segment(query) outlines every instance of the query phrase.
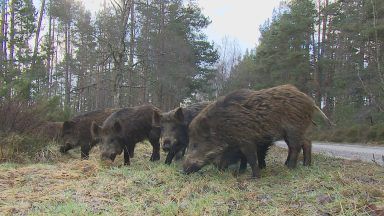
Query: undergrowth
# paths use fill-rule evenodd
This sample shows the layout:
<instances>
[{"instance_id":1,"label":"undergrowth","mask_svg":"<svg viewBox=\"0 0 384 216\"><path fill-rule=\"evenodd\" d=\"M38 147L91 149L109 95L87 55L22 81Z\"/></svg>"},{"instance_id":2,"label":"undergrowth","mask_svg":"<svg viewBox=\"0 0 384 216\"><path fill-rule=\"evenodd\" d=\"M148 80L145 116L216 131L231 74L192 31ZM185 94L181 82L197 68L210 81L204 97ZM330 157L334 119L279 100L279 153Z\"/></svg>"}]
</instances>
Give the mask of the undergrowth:
<instances>
[{"instance_id":1,"label":"undergrowth","mask_svg":"<svg viewBox=\"0 0 384 216\"><path fill-rule=\"evenodd\" d=\"M369 125L364 124L360 125L340 126L329 128L323 128L325 127L317 128L315 127L310 133L310 137L314 140L335 142L358 143L369 143L383 145L384 143L384 124Z\"/></svg>"}]
</instances>

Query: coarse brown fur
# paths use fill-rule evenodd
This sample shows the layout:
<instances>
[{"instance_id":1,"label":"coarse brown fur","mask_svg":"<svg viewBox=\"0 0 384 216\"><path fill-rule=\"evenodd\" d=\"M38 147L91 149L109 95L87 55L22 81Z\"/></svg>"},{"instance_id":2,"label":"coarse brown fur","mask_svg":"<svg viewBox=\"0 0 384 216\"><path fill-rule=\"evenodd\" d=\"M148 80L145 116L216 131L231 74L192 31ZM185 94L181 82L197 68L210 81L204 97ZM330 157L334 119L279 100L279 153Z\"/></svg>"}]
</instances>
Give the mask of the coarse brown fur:
<instances>
[{"instance_id":1,"label":"coarse brown fur","mask_svg":"<svg viewBox=\"0 0 384 216\"><path fill-rule=\"evenodd\" d=\"M76 148L74 147L81 146L81 158L86 160L89 156L89 153L92 147L94 147L99 141L97 138L93 139L91 135L91 131L90 130L92 122L94 121L100 124L106 119L109 115L118 110L119 109L111 109L110 108L106 109L98 110L89 112L76 116L70 120L63 123L61 133L62 144L60 148L60 152L64 153L71 149Z\"/></svg>"},{"instance_id":2,"label":"coarse brown fur","mask_svg":"<svg viewBox=\"0 0 384 216\"><path fill-rule=\"evenodd\" d=\"M292 85L283 85L272 88L255 91L244 89L233 92L219 99L215 102L209 105L196 116L189 126L189 148L183 166L184 171L188 173L196 171L222 153L229 149L239 149L245 156L252 169L252 177L260 177L259 167L257 165L257 145L263 145L279 139L284 139L287 143L289 150L287 161L287 166L291 168L296 167L299 152L303 147L304 153L304 165L310 165L311 161L311 142L306 138L305 133L312 123L312 118L317 107L312 99ZM239 103L237 98L241 98L243 102Z\"/></svg>"},{"instance_id":3,"label":"coarse brown fur","mask_svg":"<svg viewBox=\"0 0 384 216\"><path fill-rule=\"evenodd\" d=\"M155 161L160 159L160 143L159 145L160 128L152 126L152 119L154 111L159 112L159 109L151 105L142 105L144 106L139 106L122 109L110 115L103 123L101 127L94 123L92 125L92 136L101 138L101 156L102 160L109 159L113 161L118 154L124 153L124 164L129 165L130 163L130 157L133 156L136 143L140 142L146 139L148 139L154 149L150 160Z\"/></svg>"},{"instance_id":4,"label":"coarse brown fur","mask_svg":"<svg viewBox=\"0 0 384 216\"><path fill-rule=\"evenodd\" d=\"M171 164L174 157L180 154L180 157L184 156L184 153L187 147L188 141L188 127L193 118L204 108L211 102L201 102L199 103L192 104L183 108L179 107L168 112L160 114L160 113L154 111L153 123L155 126L159 126L161 128L160 143L164 151L168 152L167 157L165 161L166 164Z\"/></svg>"}]
</instances>

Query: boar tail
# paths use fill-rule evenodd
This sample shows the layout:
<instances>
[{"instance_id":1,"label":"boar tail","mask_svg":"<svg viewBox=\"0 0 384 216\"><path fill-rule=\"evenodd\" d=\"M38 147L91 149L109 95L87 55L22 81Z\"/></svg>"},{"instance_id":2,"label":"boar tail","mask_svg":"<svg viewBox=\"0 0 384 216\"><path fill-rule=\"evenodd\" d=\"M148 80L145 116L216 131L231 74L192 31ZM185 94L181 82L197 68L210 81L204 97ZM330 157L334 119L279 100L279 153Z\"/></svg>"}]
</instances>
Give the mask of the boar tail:
<instances>
[{"instance_id":1,"label":"boar tail","mask_svg":"<svg viewBox=\"0 0 384 216\"><path fill-rule=\"evenodd\" d=\"M314 105L314 107L321 115L323 119L327 121L328 125L332 127L333 126L335 126L335 124L329 120L329 119L321 109L316 105Z\"/></svg>"}]
</instances>

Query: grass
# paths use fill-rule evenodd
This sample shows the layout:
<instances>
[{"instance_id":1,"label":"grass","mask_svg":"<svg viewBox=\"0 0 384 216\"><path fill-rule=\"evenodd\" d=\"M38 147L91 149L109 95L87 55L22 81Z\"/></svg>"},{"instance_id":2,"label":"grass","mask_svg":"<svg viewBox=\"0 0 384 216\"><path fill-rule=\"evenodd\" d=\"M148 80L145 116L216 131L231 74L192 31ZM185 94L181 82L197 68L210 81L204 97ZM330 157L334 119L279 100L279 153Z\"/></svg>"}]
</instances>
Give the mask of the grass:
<instances>
[{"instance_id":1,"label":"grass","mask_svg":"<svg viewBox=\"0 0 384 216\"><path fill-rule=\"evenodd\" d=\"M262 171L262 179L250 180L250 167L245 174L236 175L235 167L223 172L209 165L201 171L190 175L180 173L181 165L178 161L168 166L164 164L164 153L160 162L149 162L151 148L145 144L139 144L135 156L131 161L132 166L122 166L122 155L112 165L100 164L98 149L92 151L90 161L80 161L78 151L56 158L54 162L31 164L22 164L6 163L0 164L0 213L7 215L93 215L97 214L106 215L295 215L376 215L384 214L384 169L378 165L332 158L314 154L314 164L310 168L299 165L297 169L289 170L283 165L287 151L276 147L272 148L267 158L267 169Z\"/></svg>"},{"instance_id":2,"label":"grass","mask_svg":"<svg viewBox=\"0 0 384 216\"><path fill-rule=\"evenodd\" d=\"M384 124L377 124L372 126L365 124L361 124L359 125L337 126L333 128L325 128L315 127L310 133L312 140L318 140L335 142L358 143L362 143L378 145L384 145Z\"/></svg>"}]
</instances>

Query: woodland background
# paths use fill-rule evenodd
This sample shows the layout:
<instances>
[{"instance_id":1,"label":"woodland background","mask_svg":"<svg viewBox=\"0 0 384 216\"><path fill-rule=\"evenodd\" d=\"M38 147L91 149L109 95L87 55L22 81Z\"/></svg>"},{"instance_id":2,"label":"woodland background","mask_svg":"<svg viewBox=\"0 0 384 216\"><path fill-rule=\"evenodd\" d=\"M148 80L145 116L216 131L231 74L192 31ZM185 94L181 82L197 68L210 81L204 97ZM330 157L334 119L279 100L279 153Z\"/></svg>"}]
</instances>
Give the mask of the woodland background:
<instances>
[{"instance_id":1,"label":"woodland background","mask_svg":"<svg viewBox=\"0 0 384 216\"><path fill-rule=\"evenodd\" d=\"M211 100L239 88L261 89L287 83L291 83L314 98L316 102L337 125L330 135L329 129L320 127L317 138L338 141L384 141L384 54L383 50L384 34L384 0L300 0L282 1L280 7L274 10L273 17L260 26L261 37L256 48L241 53L237 42L225 37L220 45L210 42L203 30L211 23L194 1L172 0L118 0L106 1L100 11L93 15L76 0L41 0L37 6L32 0L0 0L0 119L2 132L31 130L36 122L47 121L61 121L79 113L110 107L134 106L150 102L165 111L185 103L204 100Z\"/></svg>"}]
</instances>

